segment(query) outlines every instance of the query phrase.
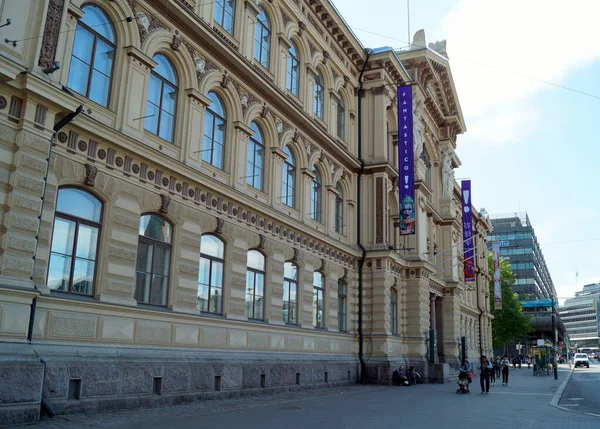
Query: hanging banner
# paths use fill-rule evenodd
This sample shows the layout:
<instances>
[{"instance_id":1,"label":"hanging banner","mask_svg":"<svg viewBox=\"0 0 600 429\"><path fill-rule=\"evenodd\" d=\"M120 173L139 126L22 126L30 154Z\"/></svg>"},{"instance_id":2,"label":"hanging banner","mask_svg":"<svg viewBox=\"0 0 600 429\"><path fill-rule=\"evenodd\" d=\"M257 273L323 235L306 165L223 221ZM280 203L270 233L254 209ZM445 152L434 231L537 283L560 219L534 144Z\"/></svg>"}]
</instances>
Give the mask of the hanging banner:
<instances>
[{"instance_id":1,"label":"hanging banner","mask_svg":"<svg viewBox=\"0 0 600 429\"><path fill-rule=\"evenodd\" d=\"M416 219L414 187L414 160L413 135L412 86L408 85L406 86L401 86L397 88L398 113L398 149L399 171L400 211L401 218L399 225L400 235L408 235L415 234Z\"/></svg>"},{"instance_id":2,"label":"hanging banner","mask_svg":"<svg viewBox=\"0 0 600 429\"><path fill-rule=\"evenodd\" d=\"M502 309L501 279L500 274L500 242L496 241L492 242L493 265L494 273L493 271L494 281L494 286L495 308L496 310Z\"/></svg>"},{"instance_id":3,"label":"hanging banner","mask_svg":"<svg viewBox=\"0 0 600 429\"><path fill-rule=\"evenodd\" d=\"M463 246L464 252L463 256L464 260L464 272L465 282L471 281L475 281L474 258L474 249L471 206L471 180L463 180L461 183L462 207L463 239Z\"/></svg>"}]
</instances>

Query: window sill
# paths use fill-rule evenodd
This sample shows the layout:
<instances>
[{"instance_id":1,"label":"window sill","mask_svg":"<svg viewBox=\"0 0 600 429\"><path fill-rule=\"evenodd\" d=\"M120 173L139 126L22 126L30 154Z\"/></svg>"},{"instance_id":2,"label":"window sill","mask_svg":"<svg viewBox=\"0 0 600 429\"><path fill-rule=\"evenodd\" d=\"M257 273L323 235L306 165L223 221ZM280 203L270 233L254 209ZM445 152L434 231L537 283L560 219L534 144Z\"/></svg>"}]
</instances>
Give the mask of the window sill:
<instances>
[{"instance_id":1,"label":"window sill","mask_svg":"<svg viewBox=\"0 0 600 429\"><path fill-rule=\"evenodd\" d=\"M201 161L202 163L202 168L206 170L204 171L207 175L211 175L213 178L221 183L228 185L230 180L230 174L224 170L220 169L205 161Z\"/></svg>"},{"instance_id":2,"label":"window sill","mask_svg":"<svg viewBox=\"0 0 600 429\"><path fill-rule=\"evenodd\" d=\"M137 308L148 310L161 311L161 312L172 313L173 311L166 306L149 304L140 302L137 303Z\"/></svg>"},{"instance_id":3,"label":"window sill","mask_svg":"<svg viewBox=\"0 0 600 429\"><path fill-rule=\"evenodd\" d=\"M70 88L68 88L72 95L76 98L85 106L87 106L85 114L91 118L98 121L103 124L108 126L112 128L116 128L116 122L117 114L113 111L80 94L74 90ZM87 113L87 109L91 111L91 113Z\"/></svg>"},{"instance_id":4,"label":"window sill","mask_svg":"<svg viewBox=\"0 0 600 429\"><path fill-rule=\"evenodd\" d=\"M270 70L266 68L261 64L254 58L252 60L252 64L254 68L268 80L271 82L274 82L274 76L270 71Z\"/></svg>"},{"instance_id":5,"label":"window sill","mask_svg":"<svg viewBox=\"0 0 600 429\"><path fill-rule=\"evenodd\" d=\"M175 160L179 160L181 151L181 149L174 144L165 140L150 132L151 131L144 130L144 143L148 146L154 149Z\"/></svg>"}]
</instances>

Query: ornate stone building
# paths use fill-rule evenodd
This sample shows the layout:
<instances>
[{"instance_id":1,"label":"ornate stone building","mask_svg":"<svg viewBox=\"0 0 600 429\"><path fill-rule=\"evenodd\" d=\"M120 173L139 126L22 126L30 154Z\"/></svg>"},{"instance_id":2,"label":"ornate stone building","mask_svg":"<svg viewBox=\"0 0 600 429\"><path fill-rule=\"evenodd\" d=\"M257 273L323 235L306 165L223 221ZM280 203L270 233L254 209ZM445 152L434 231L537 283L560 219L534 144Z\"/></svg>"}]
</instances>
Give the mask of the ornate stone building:
<instances>
[{"instance_id":1,"label":"ornate stone building","mask_svg":"<svg viewBox=\"0 0 600 429\"><path fill-rule=\"evenodd\" d=\"M12 21L0 29L0 81L0 218L0 423L37 421L41 408L72 412L175 403L256 392L289 390L362 381L388 383L391 368L401 362L417 366L430 380L442 380L458 361L460 336L466 337L470 357L491 349L485 237L489 221L475 213L479 271L476 284L465 284L462 277L460 194L452 172L460 163L454 152L457 135L466 131L447 59L440 45L397 53L389 48L365 50L328 1L75 0L0 1L1 22ZM394 86L412 83L417 102L415 111L417 235L403 240L398 233L397 111ZM429 329L436 329L438 347L434 357L428 353Z\"/></svg>"}]
</instances>

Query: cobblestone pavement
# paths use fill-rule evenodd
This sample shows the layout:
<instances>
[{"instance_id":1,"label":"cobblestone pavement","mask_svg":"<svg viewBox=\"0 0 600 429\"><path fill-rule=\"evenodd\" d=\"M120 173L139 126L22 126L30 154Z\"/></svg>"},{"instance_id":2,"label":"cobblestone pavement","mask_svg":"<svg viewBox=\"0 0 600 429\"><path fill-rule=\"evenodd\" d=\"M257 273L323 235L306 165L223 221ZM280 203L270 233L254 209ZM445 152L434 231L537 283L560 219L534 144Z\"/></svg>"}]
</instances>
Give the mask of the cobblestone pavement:
<instances>
[{"instance_id":1,"label":"cobblestone pavement","mask_svg":"<svg viewBox=\"0 0 600 429\"><path fill-rule=\"evenodd\" d=\"M508 387L497 384L490 389L490 394L479 394L478 378L472 385L472 394L458 396L454 382L441 385L421 385L413 387L355 386L264 396L256 396L233 399L208 401L188 405L88 415L67 415L45 420L35 427L40 429L59 428L149 428L182 429L195 428L294 429L307 428L381 428L399 426L423 429L460 428L480 426L489 429L516 427L520 429L580 429L599 426L600 418L561 410L549 404L569 372L566 368L560 368L558 381L551 376L533 377L531 369L511 370Z\"/></svg>"}]
</instances>

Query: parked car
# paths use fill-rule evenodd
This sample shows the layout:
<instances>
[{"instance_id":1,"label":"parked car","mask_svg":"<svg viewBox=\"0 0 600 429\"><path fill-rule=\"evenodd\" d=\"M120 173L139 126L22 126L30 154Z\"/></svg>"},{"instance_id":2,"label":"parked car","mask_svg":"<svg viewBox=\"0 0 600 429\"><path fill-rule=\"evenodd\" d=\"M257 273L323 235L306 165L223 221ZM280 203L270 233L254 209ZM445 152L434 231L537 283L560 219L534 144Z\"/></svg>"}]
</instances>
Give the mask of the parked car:
<instances>
[{"instance_id":1,"label":"parked car","mask_svg":"<svg viewBox=\"0 0 600 429\"><path fill-rule=\"evenodd\" d=\"M574 357L574 365L576 369L579 366L584 366L588 368L589 368L589 359L587 354L583 353L576 353Z\"/></svg>"}]
</instances>

